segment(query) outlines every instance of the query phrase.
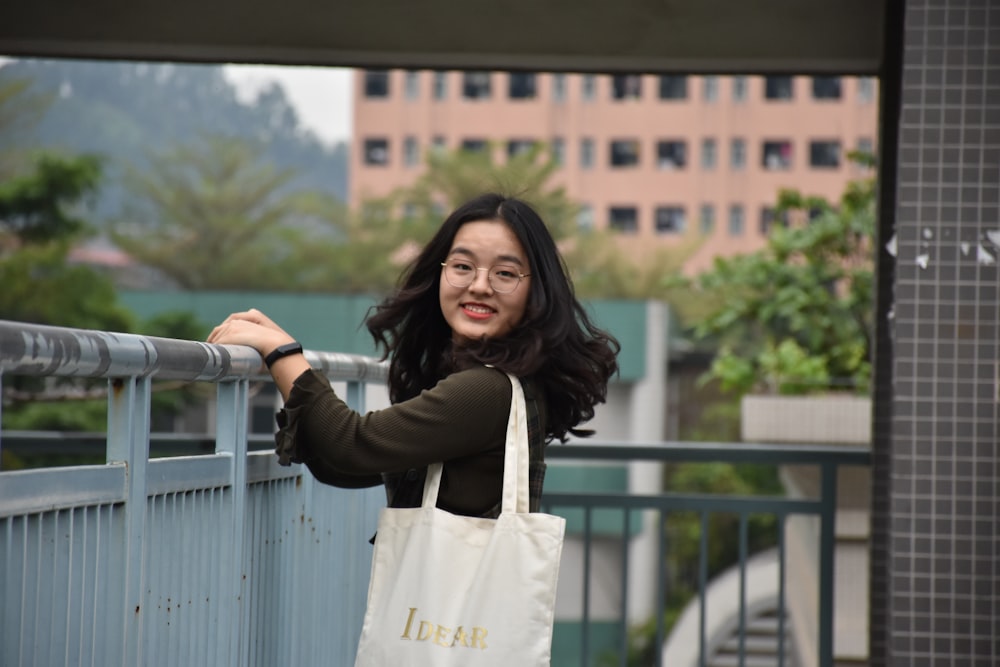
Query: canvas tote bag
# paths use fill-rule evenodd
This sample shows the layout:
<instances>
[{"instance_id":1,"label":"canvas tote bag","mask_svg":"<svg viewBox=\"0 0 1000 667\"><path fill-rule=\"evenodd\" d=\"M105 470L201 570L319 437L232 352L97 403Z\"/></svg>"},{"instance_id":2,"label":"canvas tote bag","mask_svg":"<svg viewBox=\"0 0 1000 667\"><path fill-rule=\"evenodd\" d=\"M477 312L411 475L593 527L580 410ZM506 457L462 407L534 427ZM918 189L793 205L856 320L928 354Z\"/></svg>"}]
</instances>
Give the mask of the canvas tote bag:
<instances>
[{"instance_id":1,"label":"canvas tote bag","mask_svg":"<svg viewBox=\"0 0 1000 667\"><path fill-rule=\"evenodd\" d=\"M511 376L513 395L507 433L501 513L496 520L455 515L435 507L443 465L429 465L421 508L383 508L378 523L366 609L355 667L537 667L550 665L556 586L566 521L558 516L529 512L527 423L524 395L518 378Z\"/></svg>"}]
</instances>

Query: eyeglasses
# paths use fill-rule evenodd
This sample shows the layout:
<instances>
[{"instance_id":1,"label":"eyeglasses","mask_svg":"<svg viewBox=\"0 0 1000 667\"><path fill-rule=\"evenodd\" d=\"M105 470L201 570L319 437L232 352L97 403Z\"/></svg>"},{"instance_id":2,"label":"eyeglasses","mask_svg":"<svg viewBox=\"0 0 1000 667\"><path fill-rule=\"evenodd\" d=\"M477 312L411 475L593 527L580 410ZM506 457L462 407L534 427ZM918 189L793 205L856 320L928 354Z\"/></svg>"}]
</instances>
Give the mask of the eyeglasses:
<instances>
[{"instance_id":1,"label":"eyeglasses","mask_svg":"<svg viewBox=\"0 0 1000 667\"><path fill-rule=\"evenodd\" d=\"M505 294L513 292L520 283L521 279L532 275L522 273L515 267L510 265L498 264L487 269L474 266L469 261L462 259L453 259L440 263L444 269L444 276L448 283L454 287L461 288L467 287L474 282L478 271L487 271L488 282L493 290L498 293Z\"/></svg>"}]
</instances>

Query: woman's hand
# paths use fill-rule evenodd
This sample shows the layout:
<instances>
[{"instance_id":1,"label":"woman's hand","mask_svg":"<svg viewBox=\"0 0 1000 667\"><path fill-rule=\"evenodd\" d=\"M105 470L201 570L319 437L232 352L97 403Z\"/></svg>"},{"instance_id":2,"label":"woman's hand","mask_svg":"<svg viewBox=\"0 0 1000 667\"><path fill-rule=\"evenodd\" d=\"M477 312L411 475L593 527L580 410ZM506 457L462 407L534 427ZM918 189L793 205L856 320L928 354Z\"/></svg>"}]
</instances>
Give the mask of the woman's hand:
<instances>
[{"instance_id":1,"label":"woman's hand","mask_svg":"<svg viewBox=\"0 0 1000 667\"><path fill-rule=\"evenodd\" d=\"M260 311L254 308L244 312L233 313L212 330L206 342L217 344L245 345L255 348L262 358L282 344L294 342L295 339ZM269 370L284 400L287 400L295 379L310 367L303 355L292 355L276 360Z\"/></svg>"},{"instance_id":2,"label":"woman's hand","mask_svg":"<svg viewBox=\"0 0 1000 667\"><path fill-rule=\"evenodd\" d=\"M208 337L206 342L218 344L245 345L255 348L260 355L264 356L282 344L293 342L294 338L286 332L258 309L251 309L247 311L233 313L220 324L214 328Z\"/></svg>"}]
</instances>

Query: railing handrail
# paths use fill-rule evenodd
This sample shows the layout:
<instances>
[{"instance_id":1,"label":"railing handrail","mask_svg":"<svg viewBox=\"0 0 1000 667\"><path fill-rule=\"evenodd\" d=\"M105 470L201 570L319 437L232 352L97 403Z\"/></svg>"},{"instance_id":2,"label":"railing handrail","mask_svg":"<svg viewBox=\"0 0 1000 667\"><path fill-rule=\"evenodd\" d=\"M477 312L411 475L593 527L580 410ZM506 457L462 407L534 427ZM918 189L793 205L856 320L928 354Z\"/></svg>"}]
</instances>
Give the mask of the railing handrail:
<instances>
[{"instance_id":1,"label":"railing handrail","mask_svg":"<svg viewBox=\"0 0 1000 667\"><path fill-rule=\"evenodd\" d=\"M599 444L568 443L564 444L553 443L546 448L546 459L594 459L673 462L708 462L725 460L734 463L787 464L802 464L871 465L871 450L867 447L852 445L746 443L740 442L726 443L712 442L666 441L645 443L604 441Z\"/></svg>"},{"instance_id":2,"label":"railing handrail","mask_svg":"<svg viewBox=\"0 0 1000 667\"><path fill-rule=\"evenodd\" d=\"M143 335L64 327L0 320L0 372L30 376L57 376L86 378L149 377L165 380L203 381L216 382L238 379L270 379L258 353L248 346L222 345ZM333 380L362 382L382 380L387 376L387 365L371 357L352 354L306 350L305 355L308 362Z\"/></svg>"}]
</instances>

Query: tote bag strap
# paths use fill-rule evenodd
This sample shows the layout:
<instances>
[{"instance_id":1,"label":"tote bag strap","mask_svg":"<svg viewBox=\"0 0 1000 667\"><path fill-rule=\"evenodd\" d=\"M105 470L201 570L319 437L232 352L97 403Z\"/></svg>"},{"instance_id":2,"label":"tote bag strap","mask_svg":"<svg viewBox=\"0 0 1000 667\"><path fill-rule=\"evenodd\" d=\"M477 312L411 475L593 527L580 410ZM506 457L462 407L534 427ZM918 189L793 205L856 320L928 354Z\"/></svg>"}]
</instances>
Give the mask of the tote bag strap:
<instances>
[{"instance_id":1,"label":"tote bag strap","mask_svg":"<svg viewBox=\"0 0 1000 667\"><path fill-rule=\"evenodd\" d=\"M518 378L508 373L512 386L512 397L507 429L504 462L504 475L501 505L501 513L513 512L522 513L529 513L529 452L527 430L527 413L523 389ZM422 508L436 507L443 467L442 462L429 465L423 493Z\"/></svg>"}]
</instances>

